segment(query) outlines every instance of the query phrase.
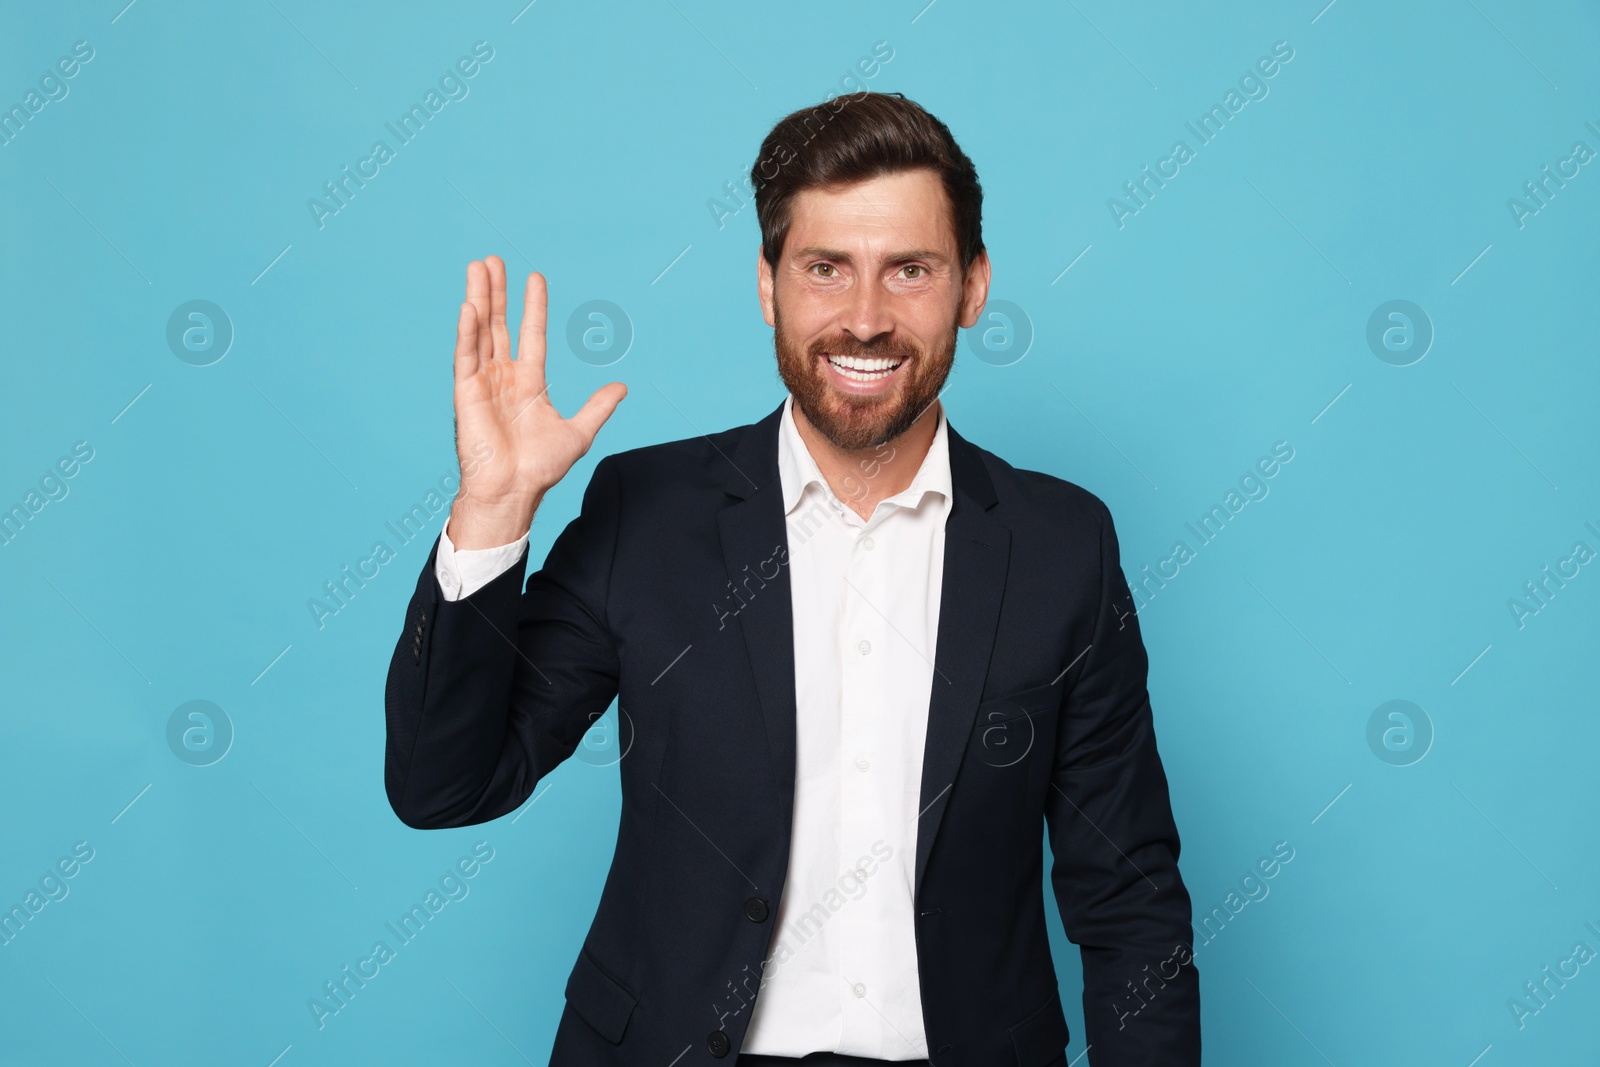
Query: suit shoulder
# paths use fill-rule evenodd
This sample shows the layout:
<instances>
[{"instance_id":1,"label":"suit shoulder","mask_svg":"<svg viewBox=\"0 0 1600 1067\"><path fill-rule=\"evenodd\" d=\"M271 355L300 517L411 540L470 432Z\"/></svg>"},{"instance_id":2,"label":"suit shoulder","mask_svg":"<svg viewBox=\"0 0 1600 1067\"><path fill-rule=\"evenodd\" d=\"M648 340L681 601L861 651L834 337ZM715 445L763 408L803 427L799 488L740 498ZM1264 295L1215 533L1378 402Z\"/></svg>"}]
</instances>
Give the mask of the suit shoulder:
<instances>
[{"instance_id":1,"label":"suit shoulder","mask_svg":"<svg viewBox=\"0 0 1600 1067\"><path fill-rule=\"evenodd\" d=\"M1058 521L1087 523L1095 528L1109 513L1109 509L1102 499L1079 484L1049 473L1014 466L993 453L980 448L980 452L1001 499L1024 507L1042 510Z\"/></svg>"},{"instance_id":2,"label":"suit shoulder","mask_svg":"<svg viewBox=\"0 0 1600 1067\"><path fill-rule=\"evenodd\" d=\"M604 461L612 462L632 488L707 485L720 485L732 454L745 433L753 429L754 423L730 428L707 435L700 435L626 449L606 456Z\"/></svg>"}]
</instances>

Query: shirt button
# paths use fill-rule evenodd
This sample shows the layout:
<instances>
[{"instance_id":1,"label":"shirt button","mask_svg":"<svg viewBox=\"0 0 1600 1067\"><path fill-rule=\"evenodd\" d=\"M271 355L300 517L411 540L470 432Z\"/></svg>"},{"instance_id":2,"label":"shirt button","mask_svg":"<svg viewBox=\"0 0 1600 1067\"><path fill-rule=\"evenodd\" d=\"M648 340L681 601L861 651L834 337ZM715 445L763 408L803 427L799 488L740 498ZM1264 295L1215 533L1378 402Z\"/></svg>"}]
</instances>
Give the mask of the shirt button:
<instances>
[{"instance_id":1,"label":"shirt button","mask_svg":"<svg viewBox=\"0 0 1600 1067\"><path fill-rule=\"evenodd\" d=\"M871 645L869 640L863 640L858 643L858 651L863 655L869 654L871 650Z\"/></svg>"},{"instance_id":2,"label":"shirt button","mask_svg":"<svg viewBox=\"0 0 1600 1067\"><path fill-rule=\"evenodd\" d=\"M858 881L864 883L868 877L867 872L862 868L858 868L853 872Z\"/></svg>"},{"instance_id":3,"label":"shirt button","mask_svg":"<svg viewBox=\"0 0 1600 1067\"><path fill-rule=\"evenodd\" d=\"M866 987L861 983L856 983L853 987L853 991L856 997L863 998L866 996Z\"/></svg>"},{"instance_id":4,"label":"shirt button","mask_svg":"<svg viewBox=\"0 0 1600 1067\"><path fill-rule=\"evenodd\" d=\"M855 764L858 770L864 772L868 770L870 766L869 761L864 757L856 759Z\"/></svg>"},{"instance_id":5,"label":"shirt button","mask_svg":"<svg viewBox=\"0 0 1600 1067\"><path fill-rule=\"evenodd\" d=\"M875 547L875 543L872 537L869 535L861 538L860 544L863 549L871 551Z\"/></svg>"}]
</instances>

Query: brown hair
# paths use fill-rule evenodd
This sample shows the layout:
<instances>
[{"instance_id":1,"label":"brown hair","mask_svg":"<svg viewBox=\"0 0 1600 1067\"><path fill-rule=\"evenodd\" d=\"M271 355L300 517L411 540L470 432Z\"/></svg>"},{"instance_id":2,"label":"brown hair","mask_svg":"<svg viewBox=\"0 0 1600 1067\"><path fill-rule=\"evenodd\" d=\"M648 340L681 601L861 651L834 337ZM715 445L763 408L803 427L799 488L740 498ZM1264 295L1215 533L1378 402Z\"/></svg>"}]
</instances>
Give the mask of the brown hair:
<instances>
[{"instance_id":1,"label":"brown hair","mask_svg":"<svg viewBox=\"0 0 1600 1067\"><path fill-rule=\"evenodd\" d=\"M776 269L789 228L793 196L804 189L859 181L923 167L938 175L951 204L956 237L963 273L984 248L981 231L982 191L975 168L943 123L903 94L862 91L841 96L814 107L799 109L780 120L767 135L751 174L764 258Z\"/></svg>"}]
</instances>

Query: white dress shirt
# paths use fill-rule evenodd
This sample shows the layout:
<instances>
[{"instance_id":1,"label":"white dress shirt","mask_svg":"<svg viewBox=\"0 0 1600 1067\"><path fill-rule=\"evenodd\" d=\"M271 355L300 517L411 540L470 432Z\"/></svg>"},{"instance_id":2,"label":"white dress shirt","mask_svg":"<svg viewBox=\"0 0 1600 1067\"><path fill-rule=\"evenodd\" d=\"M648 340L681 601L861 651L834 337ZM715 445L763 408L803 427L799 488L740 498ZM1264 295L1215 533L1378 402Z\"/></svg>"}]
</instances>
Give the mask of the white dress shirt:
<instances>
[{"instance_id":1,"label":"white dress shirt","mask_svg":"<svg viewBox=\"0 0 1600 1067\"><path fill-rule=\"evenodd\" d=\"M778 444L778 464L787 526L797 703L794 813L789 866L754 1012L740 1052L799 1057L818 1049L887 1060L927 1058L914 929L913 889L922 768L942 586L945 528L953 497L943 405L930 449L907 489L879 502L864 520L832 493L794 424L792 395L784 401ZM435 569L447 600L468 596L516 562L526 539L482 551L457 550L442 532ZM854 477L867 486L878 470L868 461Z\"/></svg>"}]
</instances>

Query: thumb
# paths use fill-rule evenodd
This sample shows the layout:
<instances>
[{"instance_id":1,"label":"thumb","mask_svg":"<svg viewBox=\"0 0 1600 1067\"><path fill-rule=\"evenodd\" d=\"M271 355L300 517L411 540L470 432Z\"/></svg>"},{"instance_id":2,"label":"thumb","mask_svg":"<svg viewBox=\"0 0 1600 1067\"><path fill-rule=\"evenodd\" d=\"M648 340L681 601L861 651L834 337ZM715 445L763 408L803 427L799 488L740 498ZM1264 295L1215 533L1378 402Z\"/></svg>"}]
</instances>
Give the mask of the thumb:
<instances>
[{"instance_id":1,"label":"thumb","mask_svg":"<svg viewBox=\"0 0 1600 1067\"><path fill-rule=\"evenodd\" d=\"M597 390L574 416L568 421L578 429L586 441L592 443L602 425L606 422L627 393L627 388L622 382L612 382Z\"/></svg>"}]
</instances>

